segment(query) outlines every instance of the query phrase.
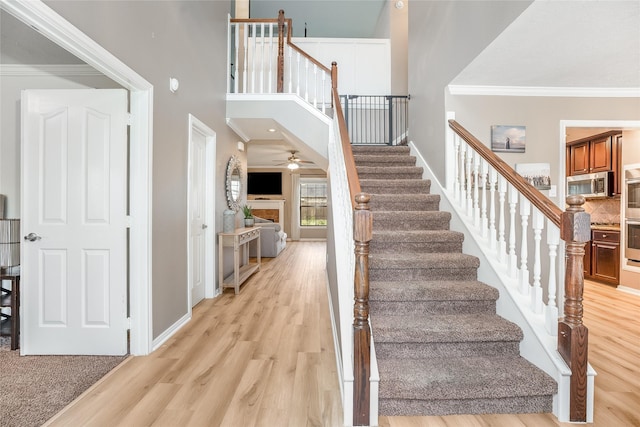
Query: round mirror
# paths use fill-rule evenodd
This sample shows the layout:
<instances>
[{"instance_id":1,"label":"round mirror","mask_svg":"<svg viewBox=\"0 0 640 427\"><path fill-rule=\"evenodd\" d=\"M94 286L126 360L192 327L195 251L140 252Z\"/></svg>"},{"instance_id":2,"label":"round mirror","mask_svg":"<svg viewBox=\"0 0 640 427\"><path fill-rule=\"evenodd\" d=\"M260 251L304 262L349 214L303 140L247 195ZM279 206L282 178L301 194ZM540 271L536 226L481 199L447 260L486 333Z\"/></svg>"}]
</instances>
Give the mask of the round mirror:
<instances>
[{"instance_id":1,"label":"round mirror","mask_svg":"<svg viewBox=\"0 0 640 427\"><path fill-rule=\"evenodd\" d=\"M240 160L234 155L230 159L227 166L226 175L226 192L228 208L237 212L240 208L240 201L242 185L241 166Z\"/></svg>"}]
</instances>

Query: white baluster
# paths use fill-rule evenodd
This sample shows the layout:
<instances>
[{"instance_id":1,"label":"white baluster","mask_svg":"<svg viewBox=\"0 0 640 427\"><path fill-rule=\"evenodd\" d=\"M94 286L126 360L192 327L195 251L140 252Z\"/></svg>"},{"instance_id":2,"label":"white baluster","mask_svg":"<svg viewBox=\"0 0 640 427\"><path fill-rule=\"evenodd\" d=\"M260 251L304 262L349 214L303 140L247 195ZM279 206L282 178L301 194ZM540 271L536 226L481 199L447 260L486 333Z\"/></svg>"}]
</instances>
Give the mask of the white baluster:
<instances>
[{"instance_id":1,"label":"white baluster","mask_svg":"<svg viewBox=\"0 0 640 427\"><path fill-rule=\"evenodd\" d=\"M509 183L509 197L508 197L510 221L509 222L509 252L508 261L509 273L512 278L517 278L517 267L516 244L516 233L515 229L516 217L516 208L519 192Z\"/></svg>"},{"instance_id":2,"label":"white baluster","mask_svg":"<svg viewBox=\"0 0 640 427\"><path fill-rule=\"evenodd\" d=\"M499 259L501 263L505 263L506 249L506 244L505 235L506 223L505 218L506 214L505 207L505 203L507 187L507 183L506 179L501 174L498 178L498 197L499 203L498 240L498 249Z\"/></svg>"},{"instance_id":3,"label":"white baluster","mask_svg":"<svg viewBox=\"0 0 640 427\"><path fill-rule=\"evenodd\" d=\"M288 93L293 93L293 50L291 47L287 45L288 47L289 59L288 63L289 67L289 76L288 89Z\"/></svg>"},{"instance_id":4,"label":"white baluster","mask_svg":"<svg viewBox=\"0 0 640 427\"><path fill-rule=\"evenodd\" d=\"M556 301L557 286L556 273L557 263L556 259L557 255L557 250L560 239L560 232L558 227L547 219L547 242L549 249L549 264L548 295L548 300L545 309L545 320L546 330L553 336L557 336L558 320L558 309Z\"/></svg>"},{"instance_id":5,"label":"white baluster","mask_svg":"<svg viewBox=\"0 0 640 427\"><path fill-rule=\"evenodd\" d=\"M473 154L473 193L473 223L476 229L479 227L480 223L479 194L480 180L479 178L480 158L478 153L474 151Z\"/></svg>"},{"instance_id":6,"label":"white baluster","mask_svg":"<svg viewBox=\"0 0 640 427\"><path fill-rule=\"evenodd\" d=\"M269 25L269 61L268 84L268 93L273 93L273 59L274 55L273 50L273 32L274 24Z\"/></svg>"},{"instance_id":7,"label":"white baluster","mask_svg":"<svg viewBox=\"0 0 640 427\"><path fill-rule=\"evenodd\" d=\"M305 68L304 72L305 82L305 94L304 98L307 103L309 102L309 59L305 57Z\"/></svg>"},{"instance_id":8,"label":"white baluster","mask_svg":"<svg viewBox=\"0 0 640 427\"><path fill-rule=\"evenodd\" d=\"M472 148L468 145L466 145L466 149L465 162L466 162L465 169L466 174L465 178L465 182L466 188L465 187L466 195L466 212L467 216L472 217L472 207L473 209L472 200L472 159L473 153Z\"/></svg>"},{"instance_id":9,"label":"white baluster","mask_svg":"<svg viewBox=\"0 0 640 427\"><path fill-rule=\"evenodd\" d=\"M496 220L495 197L497 181L497 171L491 167L489 173L490 208L489 211L489 237L490 245L491 249L495 250L497 246L496 225L495 226Z\"/></svg>"},{"instance_id":10,"label":"white baluster","mask_svg":"<svg viewBox=\"0 0 640 427\"><path fill-rule=\"evenodd\" d=\"M314 62L313 69L313 90L314 88L313 97L313 107L317 109L317 76L318 68L316 64Z\"/></svg>"},{"instance_id":11,"label":"white baluster","mask_svg":"<svg viewBox=\"0 0 640 427\"><path fill-rule=\"evenodd\" d=\"M261 43L262 44L261 49L261 53L260 76L260 93L264 93L264 69L266 61L265 60L265 44L266 46L265 40L264 33L265 35L264 27L264 23L261 23L261 29L260 33Z\"/></svg>"},{"instance_id":12,"label":"white baluster","mask_svg":"<svg viewBox=\"0 0 640 427\"><path fill-rule=\"evenodd\" d=\"M300 60L301 56L299 52L296 52L297 75L296 89L296 93L299 97L300 93L300 85L301 77L300 75L301 71Z\"/></svg>"},{"instance_id":13,"label":"white baluster","mask_svg":"<svg viewBox=\"0 0 640 427\"><path fill-rule=\"evenodd\" d=\"M243 26L244 31L243 34L243 55L244 59L243 64L243 93L248 93L248 61L249 63L248 54L248 33L249 29L248 24L244 23Z\"/></svg>"},{"instance_id":14,"label":"white baluster","mask_svg":"<svg viewBox=\"0 0 640 427\"><path fill-rule=\"evenodd\" d=\"M240 34L240 26L237 24L234 25L235 39L235 52L234 61L236 72L234 78L234 93L238 93L238 89L239 83L241 76L239 72L240 68L239 67L239 52L240 40L239 42Z\"/></svg>"},{"instance_id":15,"label":"white baluster","mask_svg":"<svg viewBox=\"0 0 640 427\"><path fill-rule=\"evenodd\" d=\"M534 207L532 217L532 226L534 234L534 256L533 279L533 285L531 289L531 307L534 313L541 314L543 309L543 294L541 284L541 260L540 249L542 234L542 230L544 226L544 216L538 209Z\"/></svg>"},{"instance_id":16,"label":"white baluster","mask_svg":"<svg viewBox=\"0 0 640 427\"><path fill-rule=\"evenodd\" d=\"M256 93L256 62L257 64L256 56L257 58L256 49L256 30L257 24L255 23L251 25L252 31L251 36L252 48L251 54L252 52L251 63L251 93Z\"/></svg>"},{"instance_id":17,"label":"white baluster","mask_svg":"<svg viewBox=\"0 0 640 427\"><path fill-rule=\"evenodd\" d=\"M528 263L528 222L531 209L531 205L527 198L521 195L520 196L521 233L520 270L520 292L524 295L528 295L530 290Z\"/></svg>"},{"instance_id":18,"label":"white baluster","mask_svg":"<svg viewBox=\"0 0 640 427\"><path fill-rule=\"evenodd\" d=\"M460 143L459 138L457 134L453 132L453 160L452 164L453 170L453 177L454 181L453 185L453 194L454 200L459 201L460 191L459 185L460 185L459 173L459 169ZM446 190L452 190L450 188Z\"/></svg>"},{"instance_id":19,"label":"white baluster","mask_svg":"<svg viewBox=\"0 0 640 427\"><path fill-rule=\"evenodd\" d=\"M487 161L482 158L481 161L481 167L479 183L479 187L482 191L481 196L481 215L480 215L482 231L482 236L487 239L488 231L487 204L487 193L488 171L488 165Z\"/></svg>"}]
</instances>

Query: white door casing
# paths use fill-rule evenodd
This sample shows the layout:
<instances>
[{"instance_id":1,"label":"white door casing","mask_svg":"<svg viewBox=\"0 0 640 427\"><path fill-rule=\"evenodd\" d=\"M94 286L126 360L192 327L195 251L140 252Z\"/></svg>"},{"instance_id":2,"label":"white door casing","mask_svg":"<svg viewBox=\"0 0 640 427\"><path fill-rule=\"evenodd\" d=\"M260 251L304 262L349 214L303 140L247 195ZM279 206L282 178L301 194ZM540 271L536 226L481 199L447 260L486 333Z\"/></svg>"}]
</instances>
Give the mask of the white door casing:
<instances>
[{"instance_id":1,"label":"white door casing","mask_svg":"<svg viewBox=\"0 0 640 427\"><path fill-rule=\"evenodd\" d=\"M210 298L215 296L214 282L215 272L214 251L215 223L214 213L215 187L215 132L194 116L189 115L188 205L188 279L190 295L189 309L194 306L205 297Z\"/></svg>"},{"instance_id":2,"label":"white door casing","mask_svg":"<svg viewBox=\"0 0 640 427\"><path fill-rule=\"evenodd\" d=\"M122 355L127 354L127 246L126 242L127 148L127 91L122 89L84 90L26 90L22 96L22 154L21 177L23 245L21 267L22 297L21 354L77 354Z\"/></svg>"}]
</instances>

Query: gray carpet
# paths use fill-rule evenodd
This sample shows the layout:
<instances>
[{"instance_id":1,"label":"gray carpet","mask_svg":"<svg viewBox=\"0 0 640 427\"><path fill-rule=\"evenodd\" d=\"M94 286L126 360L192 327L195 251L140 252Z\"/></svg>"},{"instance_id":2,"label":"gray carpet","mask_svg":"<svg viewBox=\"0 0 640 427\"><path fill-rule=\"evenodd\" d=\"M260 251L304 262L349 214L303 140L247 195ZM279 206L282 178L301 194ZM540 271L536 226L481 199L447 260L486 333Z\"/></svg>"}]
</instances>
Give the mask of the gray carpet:
<instances>
[{"instance_id":1,"label":"gray carpet","mask_svg":"<svg viewBox=\"0 0 640 427\"><path fill-rule=\"evenodd\" d=\"M19 356L19 350L11 352L8 337L0 337L0 426L5 427L33 427L40 426L62 409L126 358L127 357L99 356Z\"/></svg>"},{"instance_id":2,"label":"gray carpet","mask_svg":"<svg viewBox=\"0 0 640 427\"><path fill-rule=\"evenodd\" d=\"M476 280L479 258L462 253L463 234L449 229L450 213L439 211L439 195L430 194L430 182L422 179L422 168L417 167L408 147L377 147L355 146L353 150L362 190L371 194L370 208L373 212L373 237L370 247L370 315L380 375L379 404L381 415L436 415L459 414L550 412L556 387L555 381L519 355L519 343L524 336L518 326L496 315L497 289Z\"/></svg>"}]
</instances>

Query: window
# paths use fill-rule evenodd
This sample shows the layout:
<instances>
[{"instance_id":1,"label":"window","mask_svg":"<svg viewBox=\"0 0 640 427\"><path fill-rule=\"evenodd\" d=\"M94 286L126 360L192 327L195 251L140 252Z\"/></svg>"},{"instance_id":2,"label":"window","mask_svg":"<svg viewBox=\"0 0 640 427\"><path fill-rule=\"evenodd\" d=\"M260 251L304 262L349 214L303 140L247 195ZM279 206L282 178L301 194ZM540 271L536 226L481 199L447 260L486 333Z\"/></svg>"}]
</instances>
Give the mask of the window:
<instances>
[{"instance_id":1,"label":"window","mask_svg":"<svg viewBox=\"0 0 640 427\"><path fill-rule=\"evenodd\" d=\"M324 178L300 178L300 226L327 226L327 180Z\"/></svg>"}]
</instances>

